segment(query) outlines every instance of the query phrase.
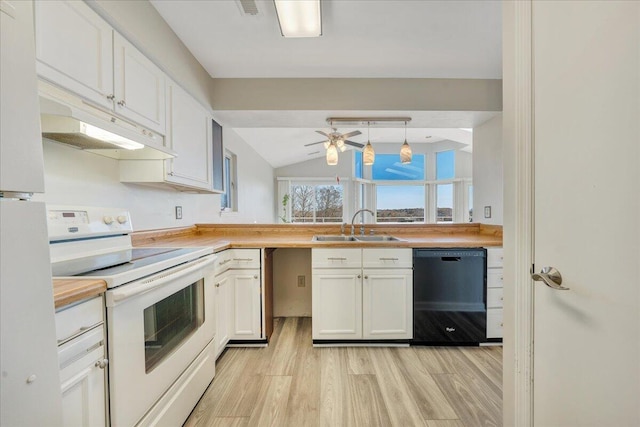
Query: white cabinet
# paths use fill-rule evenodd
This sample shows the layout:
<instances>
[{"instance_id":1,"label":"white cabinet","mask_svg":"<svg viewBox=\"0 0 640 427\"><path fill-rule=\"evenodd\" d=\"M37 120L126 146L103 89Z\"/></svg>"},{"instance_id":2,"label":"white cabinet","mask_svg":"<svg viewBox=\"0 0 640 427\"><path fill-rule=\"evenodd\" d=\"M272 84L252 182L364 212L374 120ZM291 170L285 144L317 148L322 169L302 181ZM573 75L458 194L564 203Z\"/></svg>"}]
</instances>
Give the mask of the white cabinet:
<instances>
[{"instance_id":1,"label":"white cabinet","mask_svg":"<svg viewBox=\"0 0 640 427\"><path fill-rule=\"evenodd\" d=\"M165 94L166 86L165 75L159 68L119 34L114 32L114 55L113 59L115 107L117 113L155 131L165 134Z\"/></svg>"},{"instance_id":2,"label":"white cabinet","mask_svg":"<svg viewBox=\"0 0 640 427\"><path fill-rule=\"evenodd\" d=\"M212 155L211 118L209 112L177 84L170 82L167 86L168 101L166 114L168 118L168 124L167 141L172 150L179 155L175 158L166 160L166 181L207 190L212 190Z\"/></svg>"},{"instance_id":3,"label":"white cabinet","mask_svg":"<svg viewBox=\"0 0 640 427\"><path fill-rule=\"evenodd\" d=\"M165 131L165 75L157 66L120 35L101 17L82 1L35 1L35 24L37 71L40 76L81 96L91 102L163 135Z\"/></svg>"},{"instance_id":4,"label":"white cabinet","mask_svg":"<svg viewBox=\"0 0 640 427\"><path fill-rule=\"evenodd\" d=\"M34 1L37 71L40 76L74 92L98 105L108 108L113 108L114 93L113 86L113 28L83 2L75 1Z\"/></svg>"},{"instance_id":5,"label":"white cabinet","mask_svg":"<svg viewBox=\"0 0 640 427\"><path fill-rule=\"evenodd\" d=\"M412 269L363 269L363 339L402 339L411 338L413 330L412 317Z\"/></svg>"},{"instance_id":6,"label":"white cabinet","mask_svg":"<svg viewBox=\"0 0 640 427\"><path fill-rule=\"evenodd\" d=\"M412 302L413 282L410 249L338 249L323 249L312 249L312 311L313 315L312 332L314 340L356 340L360 339L381 340L410 339L412 335Z\"/></svg>"},{"instance_id":7,"label":"white cabinet","mask_svg":"<svg viewBox=\"0 0 640 427\"><path fill-rule=\"evenodd\" d=\"M222 353L229 341L229 303L230 299L229 294L229 278L226 272L224 272L216 276L214 283L215 283L215 302L216 324L215 346L216 358Z\"/></svg>"},{"instance_id":8,"label":"white cabinet","mask_svg":"<svg viewBox=\"0 0 640 427\"><path fill-rule=\"evenodd\" d=\"M487 248L487 339L502 339L503 335L503 248Z\"/></svg>"},{"instance_id":9,"label":"white cabinet","mask_svg":"<svg viewBox=\"0 0 640 427\"><path fill-rule=\"evenodd\" d=\"M229 270L231 302L230 308L232 313L230 325L230 333L229 338L232 340L253 340L260 339L262 334L261 327L261 314L260 269L250 269L248 270Z\"/></svg>"},{"instance_id":10,"label":"white cabinet","mask_svg":"<svg viewBox=\"0 0 640 427\"><path fill-rule=\"evenodd\" d=\"M133 160L120 162L120 180L124 182L149 183L161 183L170 185L180 189L203 192L215 192L213 188L212 119L210 114L205 108L183 89L173 81L167 79L166 92L166 114L167 120L165 141L167 146L176 153L177 157L166 160L149 161L145 160Z\"/></svg>"},{"instance_id":11,"label":"white cabinet","mask_svg":"<svg viewBox=\"0 0 640 427\"><path fill-rule=\"evenodd\" d=\"M218 253L215 266L216 274L214 281L216 289L216 357L220 355L230 340L239 341L254 341L263 339L262 327L261 268L260 249L228 249Z\"/></svg>"},{"instance_id":12,"label":"white cabinet","mask_svg":"<svg viewBox=\"0 0 640 427\"><path fill-rule=\"evenodd\" d=\"M323 270L314 268L312 276L312 331L313 339L362 339L362 292L361 269L329 269Z\"/></svg>"},{"instance_id":13,"label":"white cabinet","mask_svg":"<svg viewBox=\"0 0 640 427\"><path fill-rule=\"evenodd\" d=\"M105 356L105 339L103 319L103 304L102 297L97 297L61 310L56 313L56 333L59 344L58 350L62 395L62 404L64 426L106 426L106 370L108 362Z\"/></svg>"}]
</instances>

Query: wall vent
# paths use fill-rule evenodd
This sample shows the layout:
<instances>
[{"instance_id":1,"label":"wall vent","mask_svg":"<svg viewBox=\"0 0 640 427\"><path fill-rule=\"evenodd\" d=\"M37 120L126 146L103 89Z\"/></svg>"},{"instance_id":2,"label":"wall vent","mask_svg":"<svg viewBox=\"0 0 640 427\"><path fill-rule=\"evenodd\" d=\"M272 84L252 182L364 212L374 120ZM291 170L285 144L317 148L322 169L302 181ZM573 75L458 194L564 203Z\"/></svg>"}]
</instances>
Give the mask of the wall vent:
<instances>
[{"instance_id":1,"label":"wall vent","mask_svg":"<svg viewBox=\"0 0 640 427\"><path fill-rule=\"evenodd\" d=\"M255 0L236 0L242 14L246 16L257 16L261 14L258 8L257 4Z\"/></svg>"}]
</instances>

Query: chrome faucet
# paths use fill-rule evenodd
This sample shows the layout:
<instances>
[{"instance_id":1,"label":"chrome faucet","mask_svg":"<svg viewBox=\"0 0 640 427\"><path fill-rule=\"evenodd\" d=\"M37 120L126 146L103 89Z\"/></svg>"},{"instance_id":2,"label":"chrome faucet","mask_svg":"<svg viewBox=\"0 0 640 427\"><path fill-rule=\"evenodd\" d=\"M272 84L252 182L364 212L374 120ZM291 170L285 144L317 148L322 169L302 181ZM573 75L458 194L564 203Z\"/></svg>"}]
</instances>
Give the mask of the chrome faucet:
<instances>
[{"instance_id":1,"label":"chrome faucet","mask_svg":"<svg viewBox=\"0 0 640 427\"><path fill-rule=\"evenodd\" d=\"M372 210L368 209L361 209L357 211L356 211L352 218L351 225L351 235L353 236L355 232L354 222L358 214L365 212L369 212L375 219L375 214ZM364 235L365 228L363 223L361 223L360 232L361 235Z\"/></svg>"}]
</instances>

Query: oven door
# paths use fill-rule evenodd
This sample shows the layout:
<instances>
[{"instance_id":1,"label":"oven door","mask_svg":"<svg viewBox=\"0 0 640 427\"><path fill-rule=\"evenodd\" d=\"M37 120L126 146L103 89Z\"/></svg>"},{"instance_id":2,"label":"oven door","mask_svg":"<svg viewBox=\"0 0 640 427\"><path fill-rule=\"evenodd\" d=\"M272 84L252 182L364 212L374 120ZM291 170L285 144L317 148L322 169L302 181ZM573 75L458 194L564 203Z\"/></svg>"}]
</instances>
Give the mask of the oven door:
<instances>
[{"instance_id":1,"label":"oven door","mask_svg":"<svg viewBox=\"0 0 640 427\"><path fill-rule=\"evenodd\" d=\"M170 269L140 280L106 291L108 336L110 408L112 426L134 426L199 354L213 338L215 333L214 294L212 283L214 254Z\"/></svg>"}]
</instances>

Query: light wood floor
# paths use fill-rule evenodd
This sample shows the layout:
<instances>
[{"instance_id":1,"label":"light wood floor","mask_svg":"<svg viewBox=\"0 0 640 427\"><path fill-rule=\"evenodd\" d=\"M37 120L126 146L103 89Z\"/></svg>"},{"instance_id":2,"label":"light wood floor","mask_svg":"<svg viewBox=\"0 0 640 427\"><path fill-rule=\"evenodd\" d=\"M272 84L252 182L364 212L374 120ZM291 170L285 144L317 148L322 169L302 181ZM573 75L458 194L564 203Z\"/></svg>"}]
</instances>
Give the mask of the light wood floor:
<instances>
[{"instance_id":1,"label":"light wood floor","mask_svg":"<svg viewBox=\"0 0 640 427\"><path fill-rule=\"evenodd\" d=\"M455 427L498 426L502 425L502 347L324 348L312 348L311 318L277 318L271 344L266 348L230 348L218 359L215 378L192 413L185 426L397 426Z\"/></svg>"}]
</instances>

